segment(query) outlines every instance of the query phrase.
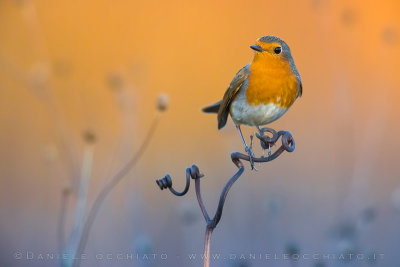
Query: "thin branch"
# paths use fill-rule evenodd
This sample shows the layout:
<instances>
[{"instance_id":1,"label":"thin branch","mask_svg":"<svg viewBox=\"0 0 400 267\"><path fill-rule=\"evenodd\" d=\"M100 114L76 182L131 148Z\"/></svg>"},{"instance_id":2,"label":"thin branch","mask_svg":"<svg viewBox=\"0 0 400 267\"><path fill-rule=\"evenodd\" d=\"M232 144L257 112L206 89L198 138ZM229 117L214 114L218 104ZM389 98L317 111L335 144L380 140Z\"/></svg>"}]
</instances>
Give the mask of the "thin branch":
<instances>
[{"instance_id":1,"label":"thin branch","mask_svg":"<svg viewBox=\"0 0 400 267\"><path fill-rule=\"evenodd\" d=\"M222 216L222 213L226 198L229 191L232 186L243 173L244 171L244 166L241 166L235 175L228 181L223 190L221 193L221 194L217 210L216 211L215 215L211 222L209 223L209 227L213 229L214 229L219 222Z\"/></svg>"},{"instance_id":2,"label":"thin branch","mask_svg":"<svg viewBox=\"0 0 400 267\"><path fill-rule=\"evenodd\" d=\"M204 256L203 254L204 260L204 267L209 267L210 251L210 246L212 233L214 228L208 227L206 227L205 237L204 246Z\"/></svg>"},{"instance_id":3,"label":"thin branch","mask_svg":"<svg viewBox=\"0 0 400 267\"><path fill-rule=\"evenodd\" d=\"M185 189L181 192L177 192L172 186L172 180L169 174L168 174L163 178L156 181L161 190L168 188L172 193L178 196L182 196L187 193L190 185L190 177L195 180L195 187L198 203L206 222L206 228L204 246L204 267L209 267L210 255L210 245L212 233L215 228L218 224L222 216L223 208L229 191L235 182L240 178L243 173L245 168L241 160L257 162L268 162L274 160L285 151L289 152L293 152L295 148L295 142L290 132L282 131L277 132L270 128L260 129L260 134L256 134L256 137L260 140L260 144L263 149L268 149L276 144L279 138L281 138L282 144L274 153L266 157L252 158L252 159L247 155L237 152L233 152L231 155L232 162L237 166L238 170L228 181L222 191L220 197L217 209L214 216L211 220L206 209L201 195L200 182L200 178L204 176L196 165L192 165L191 168L186 168L186 184ZM265 131L273 135L271 136L265 135Z\"/></svg>"},{"instance_id":4,"label":"thin branch","mask_svg":"<svg viewBox=\"0 0 400 267\"><path fill-rule=\"evenodd\" d=\"M207 224L209 223L210 219L210 218L205 207L204 203L202 199L200 185L200 181L201 180L197 179L195 181L195 186L196 194L199 205L204 217Z\"/></svg>"},{"instance_id":5,"label":"thin branch","mask_svg":"<svg viewBox=\"0 0 400 267\"><path fill-rule=\"evenodd\" d=\"M80 259L79 255L83 253L87 243L91 228L102 204L106 198L113 189L125 176L136 164L143 154L148 146L152 138L159 121L159 113L157 113L148 132L144 141L137 152L115 175L104 187L97 196L90 210L82 230L82 235L75 255L77 255L72 267L80 267Z\"/></svg>"}]
</instances>

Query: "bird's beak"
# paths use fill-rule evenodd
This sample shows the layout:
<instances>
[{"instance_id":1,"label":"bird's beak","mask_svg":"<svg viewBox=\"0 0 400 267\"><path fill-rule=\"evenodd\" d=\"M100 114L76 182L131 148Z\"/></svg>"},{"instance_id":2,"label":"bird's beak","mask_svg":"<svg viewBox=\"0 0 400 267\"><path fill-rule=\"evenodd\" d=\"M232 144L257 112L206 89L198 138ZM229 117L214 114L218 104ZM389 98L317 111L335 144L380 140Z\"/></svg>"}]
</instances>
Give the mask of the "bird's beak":
<instances>
[{"instance_id":1,"label":"bird's beak","mask_svg":"<svg viewBox=\"0 0 400 267\"><path fill-rule=\"evenodd\" d=\"M250 48L256 51L261 52L264 50L258 45L251 45Z\"/></svg>"}]
</instances>

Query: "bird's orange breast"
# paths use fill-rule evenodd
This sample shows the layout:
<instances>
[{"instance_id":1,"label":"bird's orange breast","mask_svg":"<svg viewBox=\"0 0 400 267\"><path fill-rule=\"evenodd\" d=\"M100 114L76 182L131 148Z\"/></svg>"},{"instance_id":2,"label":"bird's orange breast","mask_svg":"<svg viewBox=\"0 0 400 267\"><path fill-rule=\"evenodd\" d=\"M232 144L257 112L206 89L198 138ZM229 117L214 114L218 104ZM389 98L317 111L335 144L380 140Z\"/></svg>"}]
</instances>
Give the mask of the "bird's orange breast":
<instances>
[{"instance_id":1,"label":"bird's orange breast","mask_svg":"<svg viewBox=\"0 0 400 267\"><path fill-rule=\"evenodd\" d=\"M262 104L266 105L272 103L282 108L289 108L294 102L298 93L298 82L296 76L292 71L289 62L281 58L267 57L269 58L262 57L264 58L256 59L250 64L250 73L248 82L248 86L246 89L246 96L248 104L254 106Z\"/></svg>"}]
</instances>

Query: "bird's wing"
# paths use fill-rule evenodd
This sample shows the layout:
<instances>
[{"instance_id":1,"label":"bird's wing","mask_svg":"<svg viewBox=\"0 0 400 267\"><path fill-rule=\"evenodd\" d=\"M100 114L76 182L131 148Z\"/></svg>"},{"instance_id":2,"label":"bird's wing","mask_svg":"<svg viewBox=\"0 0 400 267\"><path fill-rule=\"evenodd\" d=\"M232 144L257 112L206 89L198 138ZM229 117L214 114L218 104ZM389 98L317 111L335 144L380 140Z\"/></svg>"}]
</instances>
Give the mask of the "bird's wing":
<instances>
[{"instance_id":1,"label":"bird's wing","mask_svg":"<svg viewBox=\"0 0 400 267\"><path fill-rule=\"evenodd\" d=\"M230 109L230 106L233 100L239 91L244 81L248 78L249 74L249 64L248 64L238 71L237 73L231 82L223 97L222 102L219 108L218 115L218 129L220 129L224 127L227 121Z\"/></svg>"},{"instance_id":2,"label":"bird's wing","mask_svg":"<svg viewBox=\"0 0 400 267\"><path fill-rule=\"evenodd\" d=\"M298 84L298 92L297 97L301 97L302 95L303 89L301 79L299 74L296 75L296 76Z\"/></svg>"}]
</instances>

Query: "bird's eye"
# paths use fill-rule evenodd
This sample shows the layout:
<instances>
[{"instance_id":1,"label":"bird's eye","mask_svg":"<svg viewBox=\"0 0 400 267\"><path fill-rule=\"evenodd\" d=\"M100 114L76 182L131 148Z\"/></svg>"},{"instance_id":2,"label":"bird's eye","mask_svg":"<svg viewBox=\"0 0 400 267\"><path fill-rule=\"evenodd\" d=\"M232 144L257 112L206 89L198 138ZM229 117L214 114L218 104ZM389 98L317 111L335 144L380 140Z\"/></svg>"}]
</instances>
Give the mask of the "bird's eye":
<instances>
[{"instance_id":1,"label":"bird's eye","mask_svg":"<svg viewBox=\"0 0 400 267\"><path fill-rule=\"evenodd\" d=\"M281 47L277 47L274 49L274 53L276 54L280 54L282 50L282 48Z\"/></svg>"}]
</instances>

